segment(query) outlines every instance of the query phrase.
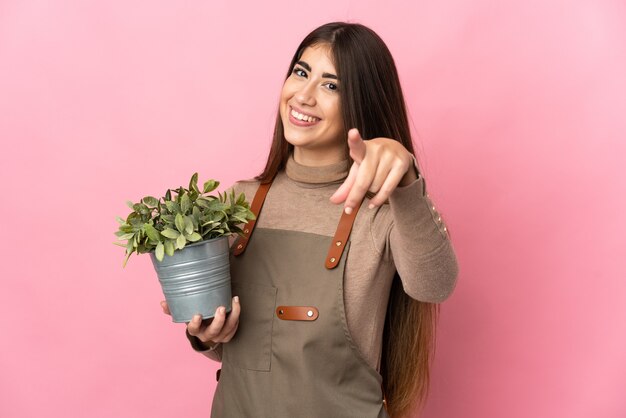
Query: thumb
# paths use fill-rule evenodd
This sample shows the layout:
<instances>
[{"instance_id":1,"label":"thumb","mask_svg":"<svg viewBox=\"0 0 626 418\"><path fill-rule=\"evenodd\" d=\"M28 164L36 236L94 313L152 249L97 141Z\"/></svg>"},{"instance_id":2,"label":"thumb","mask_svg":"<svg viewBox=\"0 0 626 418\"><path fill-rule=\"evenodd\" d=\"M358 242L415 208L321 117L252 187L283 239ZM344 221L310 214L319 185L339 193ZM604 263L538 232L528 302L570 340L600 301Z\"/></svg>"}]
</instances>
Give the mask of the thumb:
<instances>
[{"instance_id":1,"label":"thumb","mask_svg":"<svg viewBox=\"0 0 626 418\"><path fill-rule=\"evenodd\" d=\"M348 144L350 151L350 156L356 163L361 163L364 158L366 153L366 147L364 142L357 128L353 128L348 131Z\"/></svg>"},{"instance_id":2,"label":"thumb","mask_svg":"<svg viewBox=\"0 0 626 418\"><path fill-rule=\"evenodd\" d=\"M160 303L164 314L171 315L171 313L168 306L167 302L164 300L163 299Z\"/></svg>"}]
</instances>

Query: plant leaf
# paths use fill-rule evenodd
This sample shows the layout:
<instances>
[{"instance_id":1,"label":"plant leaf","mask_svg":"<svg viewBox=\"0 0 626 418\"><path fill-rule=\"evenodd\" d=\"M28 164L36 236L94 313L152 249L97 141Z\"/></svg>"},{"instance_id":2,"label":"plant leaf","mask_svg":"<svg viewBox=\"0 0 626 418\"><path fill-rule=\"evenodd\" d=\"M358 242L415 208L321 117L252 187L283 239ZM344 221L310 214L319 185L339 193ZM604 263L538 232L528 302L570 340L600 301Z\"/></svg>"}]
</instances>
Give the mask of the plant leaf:
<instances>
[{"instance_id":1,"label":"plant leaf","mask_svg":"<svg viewBox=\"0 0 626 418\"><path fill-rule=\"evenodd\" d=\"M236 214L231 216L231 219L234 219L242 223L247 223L247 218L246 220L245 216L241 216L238 214Z\"/></svg>"},{"instance_id":2,"label":"plant leaf","mask_svg":"<svg viewBox=\"0 0 626 418\"><path fill-rule=\"evenodd\" d=\"M177 203L173 201L169 200L168 199L165 203L166 207L169 212L174 213L179 211L178 209L179 207Z\"/></svg>"},{"instance_id":3,"label":"plant leaf","mask_svg":"<svg viewBox=\"0 0 626 418\"><path fill-rule=\"evenodd\" d=\"M212 211L216 211L223 210L229 206L225 204L217 199L208 199L204 197L200 197L197 201L197 205L208 209Z\"/></svg>"},{"instance_id":4,"label":"plant leaf","mask_svg":"<svg viewBox=\"0 0 626 418\"><path fill-rule=\"evenodd\" d=\"M208 209L210 208L210 201L203 197L198 197L198 198L195 203L196 203L197 206Z\"/></svg>"},{"instance_id":5,"label":"plant leaf","mask_svg":"<svg viewBox=\"0 0 626 418\"><path fill-rule=\"evenodd\" d=\"M160 244L160 236L158 231L150 224L146 224L144 225L145 231L149 239L153 241L158 241Z\"/></svg>"},{"instance_id":6,"label":"plant leaf","mask_svg":"<svg viewBox=\"0 0 626 418\"><path fill-rule=\"evenodd\" d=\"M134 251L135 247L134 243L134 239L130 239L129 239L126 245L126 251L127 253L131 253ZM134 234L133 237L134 238Z\"/></svg>"},{"instance_id":7,"label":"plant leaf","mask_svg":"<svg viewBox=\"0 0 626 418\"><path fill-rule=\"evenodd\" d=\"M203 186L203 192L204 194L209 193L214 190L218 187L220 183L217 181L211 179L211 180L206 181Z\"/></svg>"},{"instance_id":8,"label":"plant leaf","mask_svg":"<svg viewBox=\"0 0 626 418\"><path fill-rule=\"evenodd\" d=\"M186 243L186 239L184 235L180 234L176 240L176 246L178 249L182 249L184 248Z\"/></svg>"},{"instance_id":9,"label":"plant leaf","mask_svg":"<svg viewBox=\"0 0 626 418\"><path fill-rule=\"evenodd\" d=\"M194 230L194 225L191 216L185 216L184 220L185 226L185 232L187 235L191 234Z\"/></svg>"},{"instance_id":10,"label":"plant leaf","mask_svg":"<svg viewBox=\"0 0 626 418\"><path fill-rule=\"evenodd\" d=\"M195 242L201 240L202 238L202 236L198 233L196 232L194 232L186 236L186 239L191 242Z\"/></svg>"},{"instance_id":11,"label":"plant leaf","mask_svg":"<svg viewBox=\"0 0 626 418\"><path fill-rule=\"evenodd\" d=\"M196 206L194 206L192 210L192 216L194 220L194 227L198 226L196 225L200 219L201 215L201 213L198 207Z\"/></svg>"},{"instance_id":12,"label":"plant leaf","mask_svg":"<svg viewBox=\"0 0 626 418\"><path fill-rule=\"evenodd\" d=\"M171 256L174 254L175 248L172 240L166 240L164 244L165 249L165 253L169 256Z\"/></svg>"},{"instance_id":13,"label":"plant leaf","mask_svg":"<svg viewBox=\"0 0 626 418\"><path fill-rule=\"evenodd\" d=\"M180 213L177 213L175 217L175 225L179 232L182 234L185 228L185 223L183 217Z\"/></svg>"},{"instance_id":14,"label":"plant leaf","mask_svg":"<svg viewBox=\"0 0 626 418\"><path fill-rule=\"evenodd\" d=\"M133 227L130 225L125 223L125 224L120 226L119 229L120 231L127 232L133 232Z\"/></svg>"},{"instance_id":15,"label":"plant leaf","mask_svg":"<svg viewBox=\"0 0 626 418\"><path fill-rule=\"evenodd\" d=\"M133 233L124 233L123 231L119 231L115 234L117 235L119 240L127 240L133 238L135 234Z\"/></svg>"},{"instance_id":16,"label":"plant leaf","mask_svg":"<svg viewBox=\"0 0 626 418\"><path fill-rule=\"evenodd\" d=\"M134 203L131 201L126 201L127 206L132 209L134 210Z\"/></svg>"},{"instance_id":17,"label":"plant leaf","mask_svg":"<svg viewBox=\"0 0 626 418\"><path fill-rule=\"evenodd\" d=\"M176 239L179 237L180 233L170 228L166 228L165 230L161 231L161 235L167 238L172 239Z\"/></svg>"},{"instance_id":18,"label":"plant leaf","mask_svg":"<svg viewBox=\"0 0 626 418\"><path fill-rule=\"evenodd\" d=\"M132 251L131 253L127 253L126 257L125 258L123 263L123 267L125 267L128 261L128 260L132 254Z\"/></svg>"},{"instance_id":19,"label":"plant leaf","mask_svg":"<svg viewBox=\"0 0 626 418\"><path fill-rule=\"evenodd\" d=\"M164 247L163 243L159 241L155 250L155 255L157 259L157 260L162 261L164 257Z\"/></svg>"},{"instance_id":20,"label":"plant leaf","mask_svg":"<svg viewBox=\"0 0 626 418\"><path fill-rule=\"evenodd\" d=\"M158 199L155 198L151 196L147 196L142 199L142 201L143 203L150 207L157 207L158 203Z\"/></svg>"},{"instance_id":21,"label":"plant leaf","mask_svg":"<svg viewBox=\"0 0 626 418\"><path fill-rule=\"evenodd\" d=\"M181 198L181 202L180 204L182 213L185 214L191 209L191 204L189 196L187 193L184 193Z\"/></svg>"},{"instance_id":22,"label":"plant leaf","mask_svg":"<svg viewBox=\"0 0 626 418\"><path fill-rule=\"evenodd\" d=\"M189 183L188 189L191 190L199 191L198 188L197 181L198 183L198 174L197 172L192 175L192 176Z\"/></svg>"}]
</instances>

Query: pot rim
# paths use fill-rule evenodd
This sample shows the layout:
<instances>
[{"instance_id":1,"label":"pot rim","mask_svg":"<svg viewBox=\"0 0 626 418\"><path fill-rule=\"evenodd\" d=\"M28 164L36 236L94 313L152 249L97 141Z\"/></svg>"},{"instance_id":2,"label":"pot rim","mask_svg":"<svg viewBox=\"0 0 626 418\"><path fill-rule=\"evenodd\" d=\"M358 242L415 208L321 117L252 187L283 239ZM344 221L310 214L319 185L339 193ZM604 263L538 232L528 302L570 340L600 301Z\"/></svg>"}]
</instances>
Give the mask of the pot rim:
<instances>
[{"instance_id":1,"label":"pot rim","mask_svg":"<svg viewBox=\"0 0 626 418\"><path fill-rule=\"evenodd\" d=\"M183 249L175 249L175 253L178 252L182 251L187 248L190 247L202 245L222 239L228 239L231 235L235 235L236 233L234 234L224 235L216 237L209 239L205 239L192 243L187 243ZM156 249L156 248L152 250L147 253L151 254L155 253Z\"/></svg>"}]
</instances>

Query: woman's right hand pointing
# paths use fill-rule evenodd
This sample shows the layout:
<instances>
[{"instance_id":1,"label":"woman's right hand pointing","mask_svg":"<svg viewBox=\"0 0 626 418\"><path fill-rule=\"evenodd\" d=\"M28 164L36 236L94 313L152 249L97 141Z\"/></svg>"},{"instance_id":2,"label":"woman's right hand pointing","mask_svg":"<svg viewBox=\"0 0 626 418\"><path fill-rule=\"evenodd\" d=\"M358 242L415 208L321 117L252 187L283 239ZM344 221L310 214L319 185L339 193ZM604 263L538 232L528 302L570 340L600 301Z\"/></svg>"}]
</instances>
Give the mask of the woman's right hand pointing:
<instances>
[{"instance_id":1,"label":"woman's right hand pointing","mask_svg":"<svg viewBox=\"0 0 626 418\"><path fill-rule=\"evenodd\" d=\"M195 315L187 325L187 331L191 336L195 336L206 345L213 345L216 343L221 343L230 341L238 328L240 311L241 310L238 296L234 296L232 303L232 308L230 313L226 314L225 307L221 306L217 308L214 318L202 320L200 314ZM166 301L161 301L161 306L165 314L171 315Z\"/></svg>"}]
</instances>

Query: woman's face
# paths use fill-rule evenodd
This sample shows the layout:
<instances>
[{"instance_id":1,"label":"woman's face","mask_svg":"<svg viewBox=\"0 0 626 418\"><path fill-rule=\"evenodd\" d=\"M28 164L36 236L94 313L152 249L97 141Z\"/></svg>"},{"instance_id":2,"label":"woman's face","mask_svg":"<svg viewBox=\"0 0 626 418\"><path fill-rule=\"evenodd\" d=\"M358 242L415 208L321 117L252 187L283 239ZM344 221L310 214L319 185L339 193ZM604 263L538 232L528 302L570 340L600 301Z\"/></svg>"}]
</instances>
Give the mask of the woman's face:
<instances>
[{"instance_id":1,"label":"woman's face","mask_svg":"<svg viewBox=\"0 0 626 418\"><path fill-rule=\"evenodd\" d=\"M284 129L285 139L294 146L294 157L297 162L307 165L320 165L338 162L345 158L345 150L346 138L344 138L339 92L340 85L336 76L337 72L331 58L331 53L328 45L316 45L305 49L300 59L295 65L290 75L285 82L282 89L280 104L280 113Z\"/></svg>"}]
</instances>

